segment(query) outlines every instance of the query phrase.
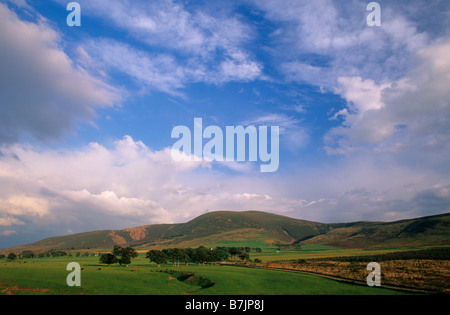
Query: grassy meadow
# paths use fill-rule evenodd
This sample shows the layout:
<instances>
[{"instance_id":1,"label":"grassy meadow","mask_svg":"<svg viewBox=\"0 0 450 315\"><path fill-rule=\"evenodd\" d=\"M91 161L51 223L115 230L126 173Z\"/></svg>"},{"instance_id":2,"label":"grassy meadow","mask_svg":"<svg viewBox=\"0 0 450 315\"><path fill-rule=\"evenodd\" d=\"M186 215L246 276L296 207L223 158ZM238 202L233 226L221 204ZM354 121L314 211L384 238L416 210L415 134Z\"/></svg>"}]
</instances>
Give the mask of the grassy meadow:
<instances>
[{"instance_id":1,"label":"grassy meadow","mask_svg":"<svg viewBox=\"0 0 450 315\"><path fill-rule=\"evenodd\" d=\"M99 263L98 256L63 257L22 259L12 262L5 259L0 260L0 295L7 295L118 295L279 295L306 295L310 294L327 295L359 295L406 294L400 291L341 282L314 275L304 274L287 270L272 270L261 268L251 268L240 266L209 264L202 265L192 264L177 266L170 264L158 266L154 263L150 263L145 257L145 253L142 253L127 266L113 265L109 266ZM258 253L251 253L252 260L258 257L263 261L271 262L310 257L319 257L326 254L340 256L347 250L321 246L315 246L306 249L302 252L278 252L274 249ZM65 269L70 262L78 262L81 266L81 287L69 287L66 283L66 279L70 272ZM368 271L361 270L361 281L365 281Z\"/></svg>"},{"instance_id":2,"label":"grassy meadow","mask_svg":"<svg viewBox=\"0 0 450 315\"><path fill-rule=\"evenodd\" d=\"M446 246L409 247L366 249L344 249L318 245L307 245L302 247L302 251L292 252L279 252L275 251L252 254L254 260L258 259L258 263L251 263L256 267L272 268L317 274L361 282L366 278L368 273L366 267L369 262L380 262L383 286L392 286L433 293L450 294L450 247Z\"/></svg>"},{"instance_id":3,"label":"grassy meadow","mask_svg":"<svg viewBox=\"0 0 450 315\"><path fill-rule=\"evenodd\" d=\"M263 261L277 261L299 259L310 259L334 257L351 256L359 256L383 254L397 252L415 250L419 250L433 247L409 247L387 248L363 249L347 249L323 245L315 244L313 245L303 245L301 250L295 251L296 250L288 251L277 251L277 249L268 247L260 253L252 253L252 259L257 258L261 259Z\"/></svg>"}]
</instances>

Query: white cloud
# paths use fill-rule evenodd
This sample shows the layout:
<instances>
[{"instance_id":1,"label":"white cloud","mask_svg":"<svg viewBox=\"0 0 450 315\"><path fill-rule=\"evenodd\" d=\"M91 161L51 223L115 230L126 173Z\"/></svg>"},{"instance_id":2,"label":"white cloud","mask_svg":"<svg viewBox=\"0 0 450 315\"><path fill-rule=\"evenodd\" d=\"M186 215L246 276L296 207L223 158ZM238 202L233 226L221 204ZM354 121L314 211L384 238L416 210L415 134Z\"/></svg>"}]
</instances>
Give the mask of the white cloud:
<instances>
[{"instance_id":1,"label":"white cloud","mask_svg":"<svg viewBox=\"0 0 450 315\"><path fill-rule=\"evenodd\" d=\"M189 10L188 6L178 1L166 0L150 1L116 1L91 0L87 1L80 1L85 14L96 16L106 21L115 27L125 30L137 39L152 47L156 46L174 49L183 54L187 53L205 57L215 53L219 48L230 52L248 39L252 31L248 26L240 22L236 17L224 15L211 10L208 12L207 8Z\"/></svg>"},{"instance_id":2,"label":"white cloud","mask_svg":"<svg viewBox=\"0 0 450 315\"><path fill-rule=\"evenodd\" d=\"M220 82L237 81L251 81L256 79L260 77L262 72L262 66L257 62L253 61L245 54L241 51L240 51L229 54L228 60L223 61L220 66L220 72L217 77Z\"/></svg>"},{"instance_id":3,"label":"white cloud","mask_svg":"<svg viewBox=\"0 0 450 315\"><path fill-rule=\"evenodd\" d=\"M66 191L60 192L60 198L64 198L65 202L69 202L75 205L82 205L88 209L96 211L98 215L121 218L127 218L131 221L133 221L144 218L148 218L151 223L166 223L172 221L171 217L165 209L155 201L149 199L132 197L119 196L113 191L104 191L99 194L93 194L85 189L81 191Z\"/></svg>"},{"instance_id":4,"label":"white cloud","mask_svg":"<svg viewBox=\"0 0 450 315\"><path fill-rule=\"evenodd\" d=\"M7 226L20 225L24 225L25 223L14 217L10 216L5 216L0 218L0 226Z\"/></svg>"},{"instance_id":5,"label":"white cloud","mask_svg":"<svg viewBox=\"0 0 450 315\"><path fill-rule=\"evenodd\" d=\"M137 47L113 39L93 40L84 44L83 49L90 54L90 65L96 64L96 68L107 74L109 70L116 70L125 73L142 86L155 90L182 97L182 89L189 83L204 82L210 84L219 84L233 81L248 82L262 77L262 65L253 58L245 47L252 37L252 29L247 25L239 21L237 17L218 13L205 7L200 10L189 10L188 6L176 1L167 0L157 1L113 1L93 0L79 3L83 8L83 14L94 16L114 28L126 31L138 41L144 44Z\"/></svg>"},{"instance_id":6,"label":"white cloud","mask_svg":"<svg viewBox=\"0 0 450 315\"><path fill-rule=\"evenodd\" d=\"M47 200L40 198L31 197L23 195L13 195L6 200L8 205L7 214L11 215L16 216L37 217L42 218L49 215L49 204Z\"/></svg>"},{"instance_id":7,"label":"white cloud","mask_svg":"<svg viewBox=\"0 0 450 315\"><path fill-rule=\"evenodd\" d=\"M371 110L376 110L381 109L384 105L381 99L381 95L382 91L390 86L390 84L386 84L379 86L372 80L364 80L360 77L341 77L337 79L340 86L337 90L336 88L336 93L341 94L342 97L350 102L351 110L355 112L362 113Z\"/></svg>"},{"instance_id":8,"label":"white cloud","mask_svg":"<svg viewBox=\"0 0 450 315\"><path fill-rule=\"evenodd\" d=\"M254 5L262 10L268 20L277 22L279 26L271 38L273 45L273 57L279 60L279 70L291 81L316 85L332 90L336 87L338 77L356 77L369 78L378 83L382 83L402 75L410 68L410 58L417 50L425 47L431 43L430 36L425 32L419 30L420 21L411 20L403 15L406 10L399 10L394 4L382 3L382 27L370 27L366 25L367 2L361 1L333 1L329 0L313 1L284 1L282 6L277 0L253 0Z\"/></svg>"},{"instance_id":9,"label":"white cloud","mask_svg":"<svg viewBox=\"0 0 450 315\"><path fill-rule=\"evenodd\" d=\"M17 145L2 148L3 154L0 158L0 173L7 175L0 177L0 226L16 226L30 230L35 226L57 229L61 234L70 229L73 233L104 229L118 229L155 223L184 222L208 211L225 210L256 210L273 212L304 219L328 222L337 222L367 219L379 220L394 219L438 213L450 208L448 201L448 177L431 170L418 171L399 164L388 157L381 158L362 155L330 165L303 170L290 169L287 173L264 176L257 169L231 175L216 168L203 169L202 162L184 164L172 161L170 149L153 151L139 141L126 137L107 146L94 143L75 151L55 150L41 150L33 146Z\"/></svg>"},{"instance_id":10,"label":"white cloud","mask_svg":"<svg viewBox=\"0 0 450 315\"><path fill-rule=\"evenodd\" d=\"M173 96L184 97L183 90L188 84L202 82L209 84L220 84L232 81L246 82L260 78L262 73L262 67L258 62L251 60L248 55L240 51L231 54L227 54L223 61L216 63L200 60L195 57L177 58L171 53L154 53L144 50L139 50L131 46L114 40L104 39L84 43L82 51L88 51L91 58L95 58L94 63L97 63L97 71L104 73L113 70L127 74L135 83L151 91L161 91Z\"/></svg>"},{"instance_id":11,"label":"white cloud","mask_svg":"<svg viewBox=\"0 0 450 315\"><path fill-rule=\"evenodd\" d=\"M4 170L0 187L0 217L4 226L15 225L23 225L28 228L33 224L41 226L58 227L58 231L70 231L77 232L101 229L116 229L155 223L182 222L208 211L223 210L257 210L283 213L294 212L304 201L284 197L277 188L277 182L267 182L260 175L258 168L251 170L246 164L231 175L226 170L231 166L225 165L224 171L219 168L208 168L206 173L202 162L175 162L171 156L171 150L152 151L140 141L136 141L127 136L107 146L94 143L74 151L58 150L40 150L33 146L17 145L2 148L3 154L0 158L0 170Z\"/></svg>"},{"instance_id":12,"label":"white cloud","mask_svg":"<svg viewBox=\"0 0 450 315\"><path fill-rule=\"evenodd\" d=\"M104 69L101 71L107 71L111 68L127 74L136 82L151 89L168 93L174 95L180 95L179 89L184 88L189 76L189 69L179 63L175 58L168 54L152 54L137 50L125 44L112 40L96 40L85 44L83 50L89 52L91 57L96 59L98 63L102 65Z\"/></svg>"},{"instance_id":13,"label":"white cloud","mask_svg":"<svg viewBox=\"0 0 450 315\"><path fill-rule=\"evenodd\" d=\"M0 93L2 97L0 111L0 122L2 126L0 133L0 143L17 141L23 137L32 137L43 141L57 139L66 134L72 132L75 125L81 122L90 122L95 116L96 108L112 106L120 100L115 89L89 74L83 69L74 64L60 47L60 34L48 25L44 18L37 16L37 23L21 21L14 12L10 11L6 5L0 3L0 39L2 46L0 53Z\"/></svg>"},{"instance_id":14,"label":"white cloud","mask_svg":"<svg viewBox=\"0 0 450 315\"><path fill-rule=\"evenodd\" d=\"M172 158L170 149L152 151L141 142L127 136L115 142L109 148L93 142L87 147L71 152L63 150L48 150L42 151L30 146L16 145L3 148L0 167L3 173L0 197L0 217L4 218L4 222L15 223L30 221L34 223L81 225L84 229L95 228L114 228L102 225L110 222L125 227L129 225L170 222L180 217L185 217L211 209L220 209L223 200L228 199L237 209L243 204L235 203L232 195L211 189L208 185L223 179L224 173L215 170L210 176L201 172L206 162L175 162ZM17 195L15 191L21 191L22 195ZM13 168L15 173L9 173Z\"/></svg>"},{"instance_id":15,"label":"white cloud","mask_svg":"<svg viewBox=\"0 0 450 315\"><path fill-rule=\"evenodd\" d=\"M252 125L261 126L259 125L270 126L280 126L280 140L284 144L286 148L295 151L301 148L305 147L309 140L309 136L307 128L302 126L300 120L293 117L282 114L275 113L277 114L270 114L264 115L247 120L241 123L241 124L245 126Z\"/></svg>"},{"instance_id":16,"label":"white cloud","mask_svg":"<svg viewBox=\"0 0 450 315\"><path fill-rule=\"evenodd\" d=\"M392 149L415 150L414 154L420 155L423 149L446 152L449 138L447 131L450 127L450 93L448 87L448 81L450 77L450 58L446 52L450 50L450 44L446 41L420 50L417 54L416 67L403 78L394 82L379 85L371 80L363 80L358 77L339 79L340 87L337 91L348 103L348 107L334 116L343 118L342 125L331 130L326 136L330 151L336 149L340 152L349 152L369 144L375 145L379 149L384 148Z\"/></svg>"}]
</instances>

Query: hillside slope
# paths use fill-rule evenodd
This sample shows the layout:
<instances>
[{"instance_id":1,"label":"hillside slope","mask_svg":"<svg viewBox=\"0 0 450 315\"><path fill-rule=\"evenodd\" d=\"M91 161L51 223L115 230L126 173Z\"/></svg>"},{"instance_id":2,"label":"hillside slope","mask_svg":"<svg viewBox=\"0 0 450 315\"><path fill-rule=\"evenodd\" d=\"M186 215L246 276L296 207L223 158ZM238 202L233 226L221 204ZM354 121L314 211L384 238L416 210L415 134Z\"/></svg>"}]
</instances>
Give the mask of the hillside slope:
<instances>
[{"instance_id":1,"label":"hillside slope","mask_svg":"<svg viewBox=\"0 0 450 315\"><path fill-rule=\"evenodd\" d=\"M319 244L339 247L344 248L366 248L389 247L412 246L437 245L445 245L450 244L450 214L438 215L392 222L361 222L338 224L330 224L331 229L328 232L304 241L302 244Z\"/></svg>"},{"instance_id":2,"label":"hillside slope","mask_svg":"<svg viewBox=\"0 0 450 315\"><path fill-rule=\"evenodd\" d=\"M293 244L320 244L345 248L366 248L435 245L450 244L450 214L446 214L392 222L361 222L328 224L296 219L264 212L252 211L241 212L227 211L218 211L204 214L186 223L149 225L121 230L112 230L96 231L65 236L48 238L34 243L1 250L0 253L19 252L30 250L36 252L52 250L111 249L114 245L127 246L132 246L141 251L150 248L210 246L227 242L245 244L262 244L269 246L276 243Z\"/></svg>"},{"instance_id":3,"label":"hillside slope","mask_svg":"<svg viewBox=\"0 0 450 315\"><path fill-rule=\"evenodd\" d=\"M268 213L255 211L238 212L228 211L218 211L204 214L186 223L178 224L166 224L150 225L120 230L113 230L97 231L66 236L50 238L30 244L20 246L10 249L0 250L0 252L20 252L24 250L43 251L54 249L62 250L79 249L104 249L111 248L115 245L132 246L140 248L157 247L177 247L209 245L228 240L235 241L259 241L267 244L276 242L287 243L292 243L301 238L306 238L322 234L328 231L328 224L306 221Z\"/></svg>"}]
</instances>

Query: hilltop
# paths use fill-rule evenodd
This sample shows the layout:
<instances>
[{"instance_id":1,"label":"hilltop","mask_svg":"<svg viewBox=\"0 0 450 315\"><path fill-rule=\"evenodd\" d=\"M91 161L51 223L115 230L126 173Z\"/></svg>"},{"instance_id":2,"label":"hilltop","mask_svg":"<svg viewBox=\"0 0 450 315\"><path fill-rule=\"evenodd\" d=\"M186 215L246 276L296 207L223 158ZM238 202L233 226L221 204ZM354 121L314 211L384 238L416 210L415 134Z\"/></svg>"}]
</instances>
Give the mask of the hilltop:
<instances>
[{"instance_id":1,"label":"hilltop","mask_svg":"<svg viewBox=\"0 0 450 315\"><path fill-rule=\"evenodd\" d=\"M217 211L204 214L186 223L148 225L121 230L109 230L95 231L45 239L34 243L1 250L0 253L19 252L30 250L35 252L51 250L104 249L111 249L114 245L127 246L132 246L139 250L145 250L152 248L211 246L236 244L240 246L263 247L269 247L278 244L320 244L345 248L365 248L434 245L441 245L450 244L450 214L446 214L392 222L365 222L337 223L329 224L297 219L265 212L253 211L238 212L230 211Z\"/></svg>"}]
</instances>

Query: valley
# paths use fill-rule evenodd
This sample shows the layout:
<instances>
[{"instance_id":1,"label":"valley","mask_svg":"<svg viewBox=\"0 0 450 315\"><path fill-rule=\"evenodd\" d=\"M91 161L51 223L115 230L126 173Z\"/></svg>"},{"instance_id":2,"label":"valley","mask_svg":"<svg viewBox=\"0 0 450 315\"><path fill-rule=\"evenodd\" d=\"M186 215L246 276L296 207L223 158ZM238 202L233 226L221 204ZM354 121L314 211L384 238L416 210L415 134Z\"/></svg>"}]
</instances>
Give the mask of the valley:
<instances>
[{"instance_id":1,"label":"valley","mask_svg":"<svg viewBox=\"0 0 450 315\"><path fill-rule=\"evenodd\" d=\"M448 294L450 279L450 255L449 214L392 222L360 222L327 224L296 219L269 213L253 211L239 212L219 211L205 214L185 223L149 225L121 230L95 231L52 238L0 251L0 294L76 295L80 294L93 295L186 295L297 295L322 294L326 295L437 294ZM128 265L102 264L98 258L112 250L113 246L132 248L136 255ZM173 251L194 253L197 247L207 253L219 250L245 254L224 255L211 259L182 258L181 261L170 256ZM82 267L81 275L82 287L69 287L65 284L66 264L77 261ZM365 280L370 272L365 269L370 261L381 263L382 287L368 287ZM150 250L170 254L160 263L155 263L145 256Z\"/></svg>"}]
</instances>

